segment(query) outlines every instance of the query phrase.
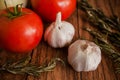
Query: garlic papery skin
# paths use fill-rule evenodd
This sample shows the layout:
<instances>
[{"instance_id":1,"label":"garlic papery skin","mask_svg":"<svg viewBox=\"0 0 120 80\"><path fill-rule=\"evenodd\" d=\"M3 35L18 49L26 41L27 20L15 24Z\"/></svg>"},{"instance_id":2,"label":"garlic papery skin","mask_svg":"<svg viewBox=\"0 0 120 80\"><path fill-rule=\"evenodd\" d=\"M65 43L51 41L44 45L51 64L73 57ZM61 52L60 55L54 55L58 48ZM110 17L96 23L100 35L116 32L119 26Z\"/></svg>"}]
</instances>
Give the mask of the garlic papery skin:
<instances>
[{"instance_id":1,"label":"garlic papery skin","mask_svg":"<svg viewBox=\"0 0 120 80\"><path fill-rule=\"evenodd\" d=\"M23 7L26 7L28 2L28 0L5 0L6 2L8 8L9 7L13 7L19 4L22 4L23 2ZM4 0L1 0L0 1L0 10L5 9L6 9L6 6L5 5Z\"/></svg>"},{"instance_id":2,"label":"garlic papery skin","mask_svg":"<svg viewBox=\"0 0 120 80\"><path fill-rule=\"evenodd\" d=\"M44 40L48 42L48 44L54 48L61 48L65 46L71 42L75 33L75 30L72 24L68 22L64 21L61 21L61 12L60 12L57 14L56 21L54 22L46 29L44 37Z\"/></svg>"},{"instance_id":3,"label":"garlic papery skin","mask_svg":"<svg viewBox=\"0 0 120 80\"><path fill-rule=\"evenodd\" d=\"M68 51L68 60L69 64L73 67L74 70L78 72L83 71L91 71L96 70L98 66L101 61L101 51L99 47L99 45L98 47L95 43L85 40L78 40L76 41L69 46Z\"/></svg>"}]
</instances>

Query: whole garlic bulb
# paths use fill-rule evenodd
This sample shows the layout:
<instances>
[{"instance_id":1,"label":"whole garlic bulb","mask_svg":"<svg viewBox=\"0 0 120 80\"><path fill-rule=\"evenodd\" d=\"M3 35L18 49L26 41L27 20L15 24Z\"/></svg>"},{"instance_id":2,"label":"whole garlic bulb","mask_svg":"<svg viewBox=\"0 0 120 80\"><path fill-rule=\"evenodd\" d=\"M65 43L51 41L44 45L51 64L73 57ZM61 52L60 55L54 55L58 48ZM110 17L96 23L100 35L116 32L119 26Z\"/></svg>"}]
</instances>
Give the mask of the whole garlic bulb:
<instances>
[{"instance_id":1,"label":"whole garlic bulb","mask_svg":"<svg viewBox=\"0 0 120 80\"><path fill-rule=\"evenodd\" d=\"M18 4L19 4L23 3L23 7L26 7L28 0L5 0L8 7L13 7L17 5ZM5 9L6 9L5 5L4 0L0 0L0 10Z\"/></svg>"},{"instance_id":2,"label":"whole garlic bulb","mask_svg":"<svg viewBox=\"0 0 120 80\"><path fill-rule=\"evenodd\" d=\"M99 47L94 43L86 40L79 40L75 41L73 44L72 43L68 49L68 61L69 63L73 68L75 70L78 72L83 71L91 71L96 69L101 61L101 51Z\"/></svg>"},{"instance_id":3,"label":"whole garlic bulb","mask_svg":"<svg viewBox=\"0 0 120 80\"><path fill-rule=\"evenodd\" d=\"M46 42L47 41L49 45L55 48L59 48L63 47L71 42L71 40L72 40L75 33L75 30L72 24L68 22L64 21L61 21L61 12L60 12L57 14L56 21L51 24L47 29L45 32L44 38Z\"/></svg>"}]
</instances>

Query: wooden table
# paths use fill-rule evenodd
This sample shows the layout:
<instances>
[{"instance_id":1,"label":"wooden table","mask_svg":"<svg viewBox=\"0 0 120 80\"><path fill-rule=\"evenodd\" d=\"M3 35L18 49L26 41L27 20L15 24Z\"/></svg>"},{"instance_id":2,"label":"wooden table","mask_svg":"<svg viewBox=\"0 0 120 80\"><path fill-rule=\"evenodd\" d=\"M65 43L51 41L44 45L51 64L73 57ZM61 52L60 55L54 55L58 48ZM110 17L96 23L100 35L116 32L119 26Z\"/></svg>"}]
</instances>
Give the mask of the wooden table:
<instances>
[{"instance_id":1,"label":"wooden table","mask_svg":"<svg viewBox=\"0 0 120 80\"><path fill-rule=\"evenodd\" d=\"M34 77L26 74L24 75L16 75L6 72L4 72L0 73L0 80L120 80L120 74L116 74L114 70L114 67L112 61L108 57L104 55L104 52L102 55L102 60L97 70L89 72L79 72L79 73L74 71L70 65L68 64L67 59L67 51L68 47L63 48L59 49L55 49L50 47L46 42L45 43L43 38L42 40L38 46L31 52L27 54L16 54L8 52L2 50L0 53L0 64L2 64L9 60L16 60L16 61L20 59L25 56L30 55L32 58L30 62L30 63L34 64L39 65L45 62L46 63L48 63L50 60L51 59L57 56L58 57L64 60L66 64L66 66L64 66L59 63L57 65L55 69L51 72L47 72L43 73L38 77ZM81 28L85 26L90 27L91 27L88 22L83 20L83 15L84 13L80 10L76 8L76 10L67 21L68 21L74 25L76 31L75 34L74 38L72 42L73 42L78 39L83 37L87 39L89 39L91 38L89 34L81 29ZM90 2L95 8L99 8L108 16L115 14L120 17L120 1L118 0L89 0L89 4Z\"/></svg>"}]
</instances>

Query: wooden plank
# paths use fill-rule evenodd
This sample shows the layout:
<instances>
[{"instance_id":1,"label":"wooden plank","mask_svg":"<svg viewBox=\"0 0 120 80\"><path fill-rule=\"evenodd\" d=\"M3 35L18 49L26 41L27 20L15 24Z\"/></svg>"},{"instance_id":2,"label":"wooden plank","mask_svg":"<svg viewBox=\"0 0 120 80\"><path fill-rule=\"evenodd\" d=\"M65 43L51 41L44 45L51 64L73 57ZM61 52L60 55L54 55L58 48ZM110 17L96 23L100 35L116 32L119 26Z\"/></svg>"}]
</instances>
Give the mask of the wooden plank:
<instances>
[{"instance_id":1,"label":"wooden plank","mask_svg":"<svg viewBox=\"0 0 120 80\"><path fill-rule=\"evenodd\" d=\"M64 60L66 64L66 66L64 66L59 63L58 63L56 67L52 72L48 72L42 73L41 74L39 77L35 77L27 75L14 75L7 72L4 72L0 73L0 80L35 80L120 80L120 76L119 74L115 74L113 65L112 60L111 60L104 55L104 52L102 55L102 60L97 70L89 72L79 72L79 73L74 71L70 65L68 64L67 60L67 56L68 50L67 52L68 47L63 48L59 49L55 49L50 47L46 42L45 43L43 38L41 42L31 53L25 54L14 54L9 52L3 51L0 52L0 64L2 64L9 60L16 60L16 61L23 57L28 55L32 56L31 62L30 63L38 65L40 65L44 63L48 63L51 59L57 56ZM91 39L91 37L87 32L82 30L83 27L94 27L89 25L89 23L83 18L86 18L84 14L81 10L77 9L76 10L67 21L71 23L75 26L75 35L73 40L71 41L73 42L78 39L81 38ZM114 0L89 0L90 3L96 8L100 8L107 16L111 16L111 15L115 14L120 17L120 1L118 0L112 1ZM46 27L50 24L48 24L44 26ZM79 1L81 0L77 0Z\"/></svg>"}]
</instances>

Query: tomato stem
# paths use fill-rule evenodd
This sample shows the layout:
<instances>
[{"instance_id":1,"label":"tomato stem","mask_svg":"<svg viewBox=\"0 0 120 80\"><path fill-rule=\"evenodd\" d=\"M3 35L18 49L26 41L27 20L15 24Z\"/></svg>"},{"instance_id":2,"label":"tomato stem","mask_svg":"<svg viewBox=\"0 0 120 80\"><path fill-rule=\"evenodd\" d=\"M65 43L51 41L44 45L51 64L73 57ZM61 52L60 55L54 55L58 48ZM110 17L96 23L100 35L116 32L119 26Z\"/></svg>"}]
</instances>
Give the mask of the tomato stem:
<instances>
[{"instance_id":1,"label":"tomato stem","mask_svg":"<svg viewBox=\"0 0 120 80\"><path fill-rule=\"evenodd\" d=\"M10 10L7 5L6 1L4 0L4 2L6 7L7 13L8 11L7 17L11 19L18 17L22 15L22 5L24 4L19 4L14 7L13 8L13 12L11 11ZM19 8L19 6L20 6L20 7Z\"/></svg>"}]
</instances>

